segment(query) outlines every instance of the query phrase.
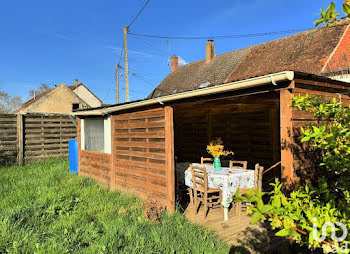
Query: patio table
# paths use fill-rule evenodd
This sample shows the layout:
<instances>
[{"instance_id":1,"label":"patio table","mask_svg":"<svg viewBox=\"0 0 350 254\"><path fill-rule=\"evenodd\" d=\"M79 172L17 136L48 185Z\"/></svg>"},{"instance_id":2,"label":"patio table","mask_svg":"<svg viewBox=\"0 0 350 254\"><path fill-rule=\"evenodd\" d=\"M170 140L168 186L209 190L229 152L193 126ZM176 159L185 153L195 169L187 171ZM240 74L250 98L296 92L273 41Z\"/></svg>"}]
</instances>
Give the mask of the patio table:
<instances>
[{"instance_id":1,"label":"patio table","mask_svg":"<svg viewBox=\"0 0 350 254\"><path fill-rule=\"evenodd\" d=\"M254 187L254 170L246 169L239 169L224 167L222 167L221 171L215 171L214 166L193 163L192 165L206 168L208 177L208 188L221 189L222 191L222 196L223 200L222 204L224 208L224 218L226 222L228 219L228 209L238 188L250 188ZM193 188L192 175L190 167L188 167L185 172L185 183L187 187Z\"/></svg>"}]
</instances>

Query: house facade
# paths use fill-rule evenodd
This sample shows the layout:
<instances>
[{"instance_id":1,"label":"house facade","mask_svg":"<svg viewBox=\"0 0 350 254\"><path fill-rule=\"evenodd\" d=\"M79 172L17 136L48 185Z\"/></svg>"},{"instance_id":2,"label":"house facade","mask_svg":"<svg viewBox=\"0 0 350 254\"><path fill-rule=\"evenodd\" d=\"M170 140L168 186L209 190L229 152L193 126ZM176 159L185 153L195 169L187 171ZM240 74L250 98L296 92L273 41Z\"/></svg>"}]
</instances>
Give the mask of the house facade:
<instances>
[{"instance_id":1,"label":"house facade","mask_svg":"<svg viewBox=\"0 0 350 254\"><path fill-rule=\"evenodd\" d=\"M300 127L315 120L312 116L298 111L290 107L293 95L322 95L328 98L339 98L346 106L350 105L350 84L341 80L337 80L339 72L346 72L348 65L336 65L331 63L336 60L335 56L342 54L348 33L348 24L343 24L335 27L315 29L277 40L220 55L215 55L214 44L211 40L206 45L206 59L178 67L176 55L172 59L172 71L146 99L102 108L81 110L75 113L79 120L79 174L91 177L113 189L118 189L144 196L155 195L172 211L175 207L176 190L179 183L177 164L199 162L201 156L207 156L205 149L208 142L217 137L221 137L226 148L235 152L234 159L248 161L250 169L256 162L267 168L281 161L281 166L264 175L263 181L265 186L276 177L280 178L289 189L313 176L314 164L312 155L300 142L299 135Z\"/></svg>"},{"instance_id":2,"label":"house facade","mask_svg":"<svg viewBox=\"0 0 350 254\"><path fill-rule=\"evenodd\" d=\"M15 112L18 113L24 114L29 113L58 113L67 114L72 112L78 109L84 109L96 107L100 107L102 104L101 100L95 95L85 86L81 82L80 84L77 79L74 86L66 86L64 83L49 90L24 103L20 109Z\"/></svg>"}]
</instances>

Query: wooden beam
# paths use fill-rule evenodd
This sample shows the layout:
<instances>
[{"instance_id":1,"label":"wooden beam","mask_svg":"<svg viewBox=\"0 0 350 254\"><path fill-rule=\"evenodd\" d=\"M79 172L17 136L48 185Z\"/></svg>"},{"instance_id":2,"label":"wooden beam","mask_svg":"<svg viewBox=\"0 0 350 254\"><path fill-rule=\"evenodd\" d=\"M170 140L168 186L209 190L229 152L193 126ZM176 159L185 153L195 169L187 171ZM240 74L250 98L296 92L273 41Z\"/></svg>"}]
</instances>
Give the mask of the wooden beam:
<instances>
[{"instance_id":1,"label":"wooden beam","mask_svg":"<svg viewBox=\"0 0 350 254\"><path fill-rule=\"evenodd\" d=\"M77 118L77 132L78 148L78 174L80 174L81 162L81 119L79 118Z\"/></svg>"},{"instance_id":2,"label":"wooden beam","mask_svg":"<svg viewBox=\"0 0 350 254\"><path fill-rule=\"evenodd\" d=\"M313 80L299 79L295 79L294 82L295 82L295 86L298 87L301 85L307 85L312 86L315 90L323 88L323 89L327 89L344 90L350 90L350 86L346 83L342 84L334 84L326 82L317 81Z\"/></svg>"},{"instance_id":3,"label":"wooden beam","mask_svg":"<svg viewBox=\"0 0 350 254\"><path fill-rule=\"evenodd\" d=\"M115 190L115 171L114 162L116 154L115 139L115 116L110 116L111 126L111 157L110 162L111 160L110 167L110 172L109 170L110 176L110 182L109 186L111 190Z\"/></svg>"},{"instance_id":4,"label":"wooden beam","mask_svg":"<svg viewBox=\"0 0 350 254\"><path fill-rule=\"evenodd\" d=\"M174 143L173 112L173 108L169 106L164 107L165 113L165 144L166 166L166 175L167 197L167 209L172 213L175 209L175 174L174 151Z\"/></svg>"},{"instance_id":5,"label":"wooden beam","mask_svg":"<svg viewBox=\"0 0 350 254\"><path fill-rule=\"evenodd\" d=\"M24 117L22 114L18 114L17 117L17 133L18 149L17 160L19 165L23 165L24 161L24 120L23 122Z\"/></svg>"},{"instance_id":6,"label":"wooden beam","mask_svg":"<svg viewBox=\"0 0 350 254\"><path fill-rule=\"evenodd\" d=\"M293 142L292 137L292 111L291 104L292 100L291 99L292 93L288 89L284 89L280 91L280 125L281 131L280 129L281 143L281 174L282 182L287 190L291 188L292 182L294 176L293 171L293 155L292 146Z\"/></svg>"}]
</instances>

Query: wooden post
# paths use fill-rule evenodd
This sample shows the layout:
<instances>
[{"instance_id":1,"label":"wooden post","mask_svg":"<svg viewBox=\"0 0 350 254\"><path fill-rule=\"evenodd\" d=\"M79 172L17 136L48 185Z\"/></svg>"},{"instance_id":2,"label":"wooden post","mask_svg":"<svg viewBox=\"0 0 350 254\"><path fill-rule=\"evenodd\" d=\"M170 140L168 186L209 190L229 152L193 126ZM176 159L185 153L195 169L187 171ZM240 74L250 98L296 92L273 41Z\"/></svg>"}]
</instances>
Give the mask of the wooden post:
<instances>
[{"instance_id":1,"label":"wooden post","mask_svg":"<svg viewBox=\"0 0 350 254\"><path fill-rule=\"evenodd\" d=\"M129 88L128 71L128 64L127 47L127 37L128 27L124 26L123 30L124 34L124 61L125 79L125 101L128 102L129 102Z\"/></svg>"},{"instance_id":2,"label":"wooden post","mask_svg":"<svg viewBox=\"0 0 350 254\"><path fill-rule=\"evenodd\" d=\"M81 134L81 119L79 118L77 118L77 132L78 148L78 174L80 174L81 162L81 139L82 135Z\"/></svg>"},{"instance_id":3,"label":"wooden post","mask_svg":"<svg viewBox=\"0 0 350 254\"><path fill-rule=\"evenodd\" d=\"M119 66L117 63L116 68L116 104L119 104Z\"/></svg>"},{"instance_id":4,"label":"wooden post","mask_svg":"<svg viewBox=\"0 0 350 254\"><path fill-rule=\"evenodd\" d=\"M281 177L284 184L285 189L290 189L292 183L293 177L293 151L292 146L293 142L292 137L293 135L292 122L291 93L288 89L282 89L280 92L280 124L281 132L280 130L281 140Z\"/></svg>"},{"instance_id":5,"label":"wooden post","mask_svg":"<svg viewBox=\"0 0 350 254\"><path fill-rule=\"evenodd\" d=\"M114 163L116 150L115 147L115 116L110 116L111 126L111 152L110 157L111 155L110 162L111 160L110 167L110 183L109 185L111 190L115 190L115 167Z\"/></svg>"},{"instance_id":6,"label":"wooden post","mask_svg":"<svg viewBox=\"0 0 350 254\"><path fill-rule=\"evenodd\" d=\"M277 104L273 104L273 109L270 110L270 119L272 127L272 145L273 153L272 157L273 163L274 164L281 160L280 153L281 150L280 145L280 136L279 134L280 122L278 119L278 112L277 110L278 106ZM274 174L274 178L279 177L278 167L275 167L274 171L273 169Z\"/></svg>"},{"instance_id":7,"label":"wooden post","mask_svg":"<svg viewBox=\"0 0 350 254\"><path fill-rule=\"evenodd\" d=\"M17 159L18 165L23 165L24 163L24 123L23 118L25 117L21 114L18 114L17 117Z\"/></svg>"},{"instance_id":8,"label":"wooden post","mask_svg":"<svg viewBox=\"0 0 350 254\"><path fill-rule=\"evenodd\" d=\"M167 207L168 211L173 212L175 209L175 174L174 151L174 140L173 117L173 109L171 106L167 106L164 108L165 112L165 146L166 164L167 198Z\"/></svg>"}]
</instances>

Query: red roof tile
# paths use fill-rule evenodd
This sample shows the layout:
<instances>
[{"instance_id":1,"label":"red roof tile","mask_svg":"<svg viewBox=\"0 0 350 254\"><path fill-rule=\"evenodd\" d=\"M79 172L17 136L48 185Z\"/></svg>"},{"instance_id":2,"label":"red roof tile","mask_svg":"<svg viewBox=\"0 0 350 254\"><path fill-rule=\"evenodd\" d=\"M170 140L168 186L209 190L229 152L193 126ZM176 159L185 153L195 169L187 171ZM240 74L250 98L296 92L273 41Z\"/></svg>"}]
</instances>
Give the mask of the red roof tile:
<instances>
[{"instance_id":1,"label":"red roof tile","mask_svg":"<svg viewBox=\"0 0 350 254\"><path fill-rule=\"evenodd\" d=\"M328 58L336 47L345 31L347 23L338 26L317 28L276 40L216 56L210 63L206 63L205 59L179 67L173 72L169 74L149 96L148 98L152 98L185 91L199 89L200 85L205 83L209 86L213 86L225 83L273 73L285 70L291 70L320 75L323 67Z\"/></svg>"}]
</instances>

